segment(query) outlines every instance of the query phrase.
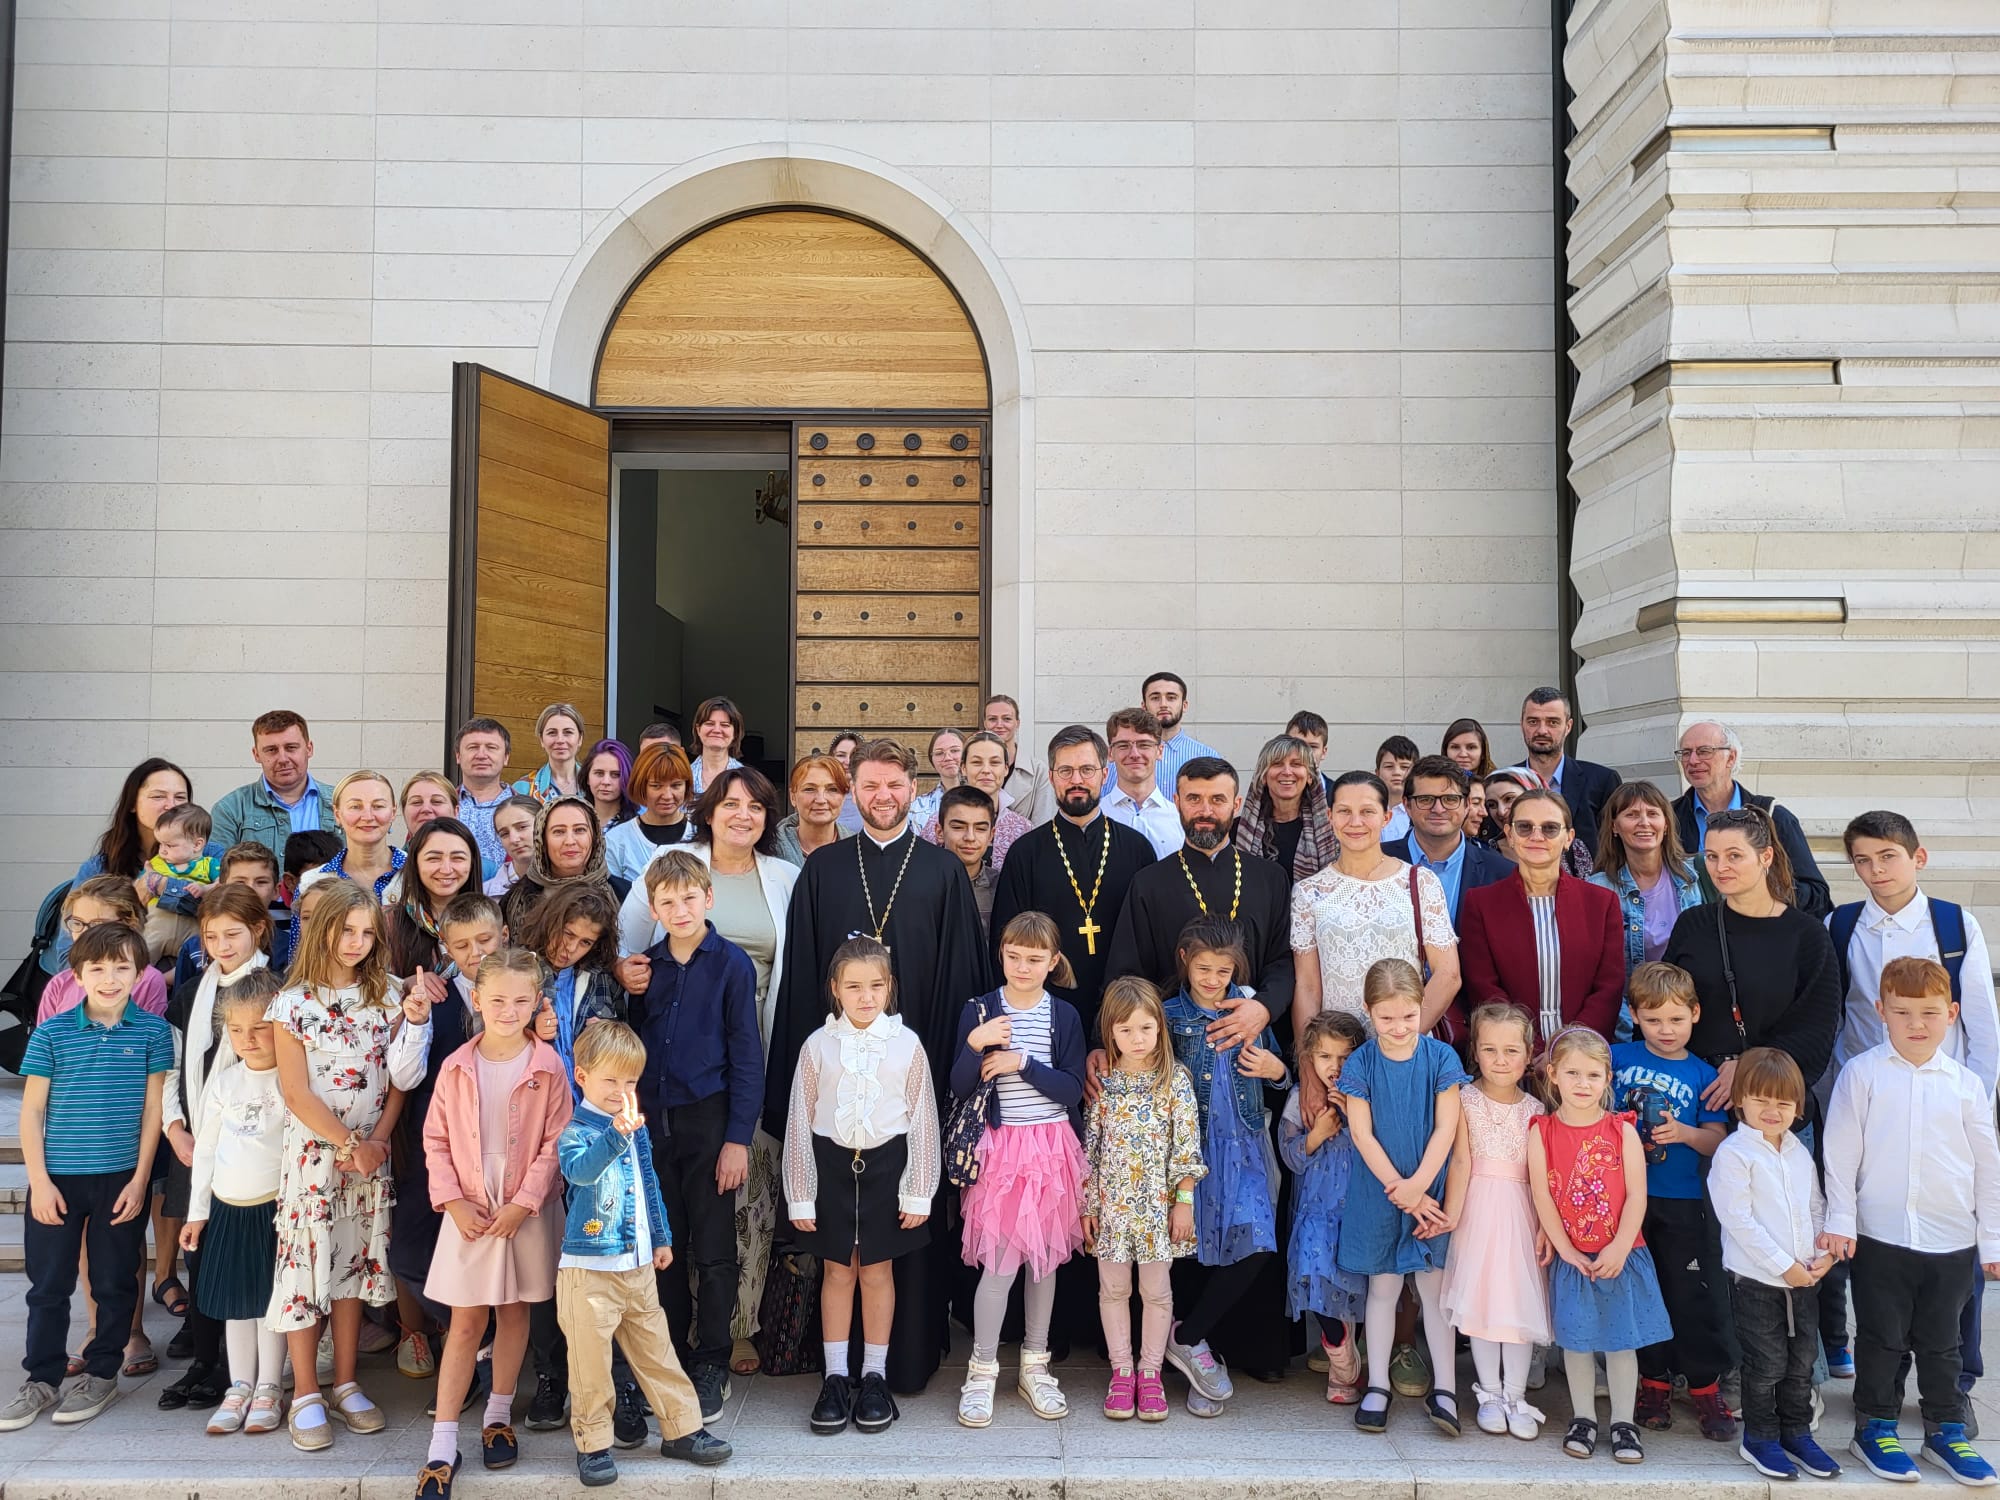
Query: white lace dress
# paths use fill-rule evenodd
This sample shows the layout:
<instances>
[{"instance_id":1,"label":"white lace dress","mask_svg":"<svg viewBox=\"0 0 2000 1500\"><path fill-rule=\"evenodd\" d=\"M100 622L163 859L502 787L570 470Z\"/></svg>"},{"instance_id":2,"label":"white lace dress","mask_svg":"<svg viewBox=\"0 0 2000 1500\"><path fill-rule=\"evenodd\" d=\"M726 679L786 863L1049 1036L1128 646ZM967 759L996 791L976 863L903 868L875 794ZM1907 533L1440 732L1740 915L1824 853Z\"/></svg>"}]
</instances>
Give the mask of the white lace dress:
<instances>
[{"instance_id":1,"label":"white lace dress","mask_svg":"<svg viewBox=\"0 0 2000 1500\"><path fill-rule=\"evenodd\" d=\"M1291 900L1291 948L1296 952L1318 952L1324 1010L1344 1010L1367 1022L1362 990L1368 969L1380 959L1399 958L1423 968L1410 885L1413 867L1395 860L1394 873L1371 881L1348 876L1333 865L1295 884ZM1416 893L1423 915L1423 943L1432 947L1455 946L1456 939L1442 885L1429 869L1415 869Z\"/></svg>"}]
</instances>

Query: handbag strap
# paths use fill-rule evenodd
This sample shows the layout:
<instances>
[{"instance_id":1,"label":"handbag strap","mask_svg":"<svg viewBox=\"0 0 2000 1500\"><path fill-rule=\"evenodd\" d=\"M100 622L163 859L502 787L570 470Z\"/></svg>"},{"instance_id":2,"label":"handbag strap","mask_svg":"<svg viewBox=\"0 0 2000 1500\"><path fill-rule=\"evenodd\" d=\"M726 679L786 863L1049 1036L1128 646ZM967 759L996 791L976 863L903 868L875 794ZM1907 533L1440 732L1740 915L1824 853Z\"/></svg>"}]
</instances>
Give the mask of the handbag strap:
<instances>
[{"instance_id":1,"label":"handbag strap","mask_svg":"<svg viewBox=\"0 0 2000 1500\"><path fill-rule=\"evenodd\" d=\"M1739 1041L1747 1045L1747 1034L1742 1015L1737 985L1727 937L1727 902L1720 902L1717 906L1719 947L1724 976L1729 992L1732 1015Z\"/></svg>"}]
</instances>

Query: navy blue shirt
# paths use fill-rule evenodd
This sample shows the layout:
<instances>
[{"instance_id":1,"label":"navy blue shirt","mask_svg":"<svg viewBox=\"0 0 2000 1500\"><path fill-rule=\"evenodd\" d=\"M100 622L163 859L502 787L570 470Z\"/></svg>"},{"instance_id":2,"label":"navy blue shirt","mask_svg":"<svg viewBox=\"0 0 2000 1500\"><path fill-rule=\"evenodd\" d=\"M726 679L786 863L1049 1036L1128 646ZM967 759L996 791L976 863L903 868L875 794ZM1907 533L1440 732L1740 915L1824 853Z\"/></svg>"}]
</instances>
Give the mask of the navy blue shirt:
<instances>
[{"instance_id":1,"label":"navy blue shirt","mask_svg":"<svg viewBox=\"0 0 2000 1500\"><path fill-rule=\"evenodd\" d=\"M1651 1146L1647 1125L1658 1120L1661 1106L1671 1109L1674 1119L1693 1127L1727 1120L1728 1116L1701 1103L1700 1095L1718 1076L1714 1067L1691 1054L1677 1060L1658 1057L1642 1039L1613 1046L1612 1054L1616 1108L1640 1112L1637 1127L1647 1150L1647 1193L1653 1197L1672 1199L1700 1199L1703 1195L1701 1156L1692 1147L1678 1143L1662 1146ZM1649 1094L1652 1098L1651 1121L1645 1108Z\"/></svg>"},{"instance_id":2,"label":"navy blue shirt","mask_svg":"<svg viewBox=\"0 0 2000 1500\"><path fill-rule=\"evenodd\" d=\"M757 1012L755 967L746 952L720 936L709 922L704 937L685 965L674 958L669 937L647 950L652 973L645 996L633 999L630 1020L647 1047L647 1062L639 1084L641 1108L664 1126L668 1109L689 1105L728 1091L728 1143L749 1145L764 1098L763 1048Z\"/></svg>"}]
</instances>

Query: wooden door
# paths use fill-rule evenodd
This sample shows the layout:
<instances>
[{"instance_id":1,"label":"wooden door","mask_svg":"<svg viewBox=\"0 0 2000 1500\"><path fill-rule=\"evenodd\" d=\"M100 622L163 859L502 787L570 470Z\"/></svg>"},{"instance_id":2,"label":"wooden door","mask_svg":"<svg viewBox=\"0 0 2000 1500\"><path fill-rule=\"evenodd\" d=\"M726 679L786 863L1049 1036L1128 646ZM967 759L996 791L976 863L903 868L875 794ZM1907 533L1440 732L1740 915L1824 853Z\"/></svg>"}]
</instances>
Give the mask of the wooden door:
<instances>
[{"instance_id":1,"label":"wooden door","mask_svg":"<svg viewBox=\"0 0 2000 1500\"><path fill-rule=\"evenodd\" d=\"M890 417L865 422L800 423L795 426L795 757L819 752L842 730L893 737L921 754L935 729L976 726L983 696L986 497L983 425Z\"/></svg>"},{"instance_id":2,"label":"wooden door","mask_svg":"<svg viewBox=\"0 0 2000 1500\"><path fill-rule=\"evenodd\" d=\"M606 733L610 507L610 422L588 409L475 364L454 365L452 517L447 682L447 766L452 764L449 738L464 719L478 715L505 723L513 740L509 777L526 775L542 762L534 730L540 711L551 702L570 702L583 713L585 746Z\"/></svg>"}]
</instances>

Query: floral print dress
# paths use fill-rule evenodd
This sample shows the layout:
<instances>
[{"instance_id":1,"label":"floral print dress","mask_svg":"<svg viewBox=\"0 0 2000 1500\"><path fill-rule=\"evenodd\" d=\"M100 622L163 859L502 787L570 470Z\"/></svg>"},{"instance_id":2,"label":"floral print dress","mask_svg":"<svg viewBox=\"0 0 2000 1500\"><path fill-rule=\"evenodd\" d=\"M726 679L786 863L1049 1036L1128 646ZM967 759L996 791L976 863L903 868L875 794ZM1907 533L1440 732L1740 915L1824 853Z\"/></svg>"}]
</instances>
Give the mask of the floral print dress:
<instances>
[{"instance_id":1,"label":"floral print dress","mask_svg":"<svg viewBox=\"0 0 2000 1500\"><path fill-rule=\"evenodd\" d=\"M1194 1253L1195 1240L1175 1244L1169 1233L1168 1218L1176 1185L1183 1179L1201 1179L1207 1172L1201 1156L1201 1124L1193 1086L1185 1067L1174 1066L1172 1087L1164 1093L1155 1090L1150 1075L1114 1069L1103 1074L1103 1089L1095 1106L1086 1110L1083 1150L1088 1174L1080 1206L1081 1215L1098 1219L1093 1253L1099 1260L1113 1262L1159 1262Z\"/></svg>"},{"instance_id":2,"label":"floral print dress","mask_svg":"<svg viewBox=\"0 0 2000 1500\"><path fill-rule=\"evenodd\" d=\"M387 1161L366 1177L342 1170L335 1160L336 1142L325 1142L289 1113L285 1121L277 1215L277 1261L267 1326L278 1333L307 1328L328 1315L335 1300L355 1298L382 1306L395 1301L395 1283L388 1269L388 1243L395 1192ZM287 988L273 1001L266 1018L295 1037L304 1045L312 1090L347 1127L367 1135L380 1121L391 1091L386 1051L399 1013L394 992L381 1007L365 1005L357 987L323 989Z\"/></svg>"}]
</instances>

